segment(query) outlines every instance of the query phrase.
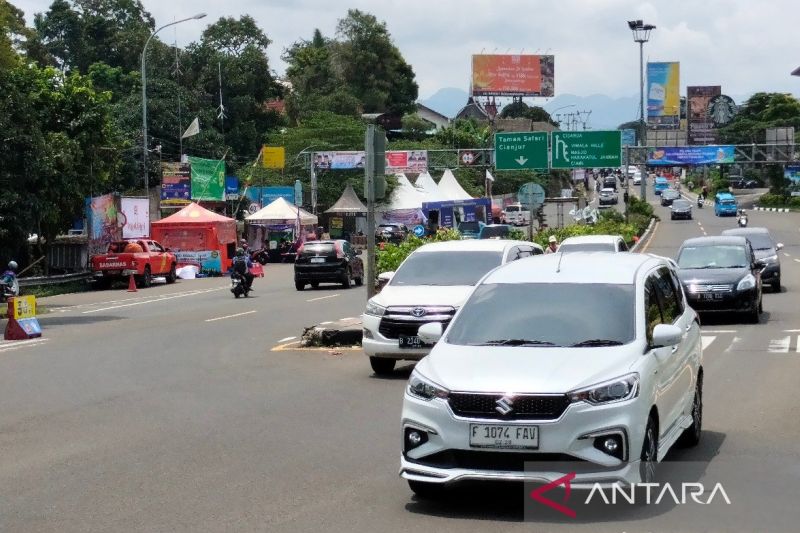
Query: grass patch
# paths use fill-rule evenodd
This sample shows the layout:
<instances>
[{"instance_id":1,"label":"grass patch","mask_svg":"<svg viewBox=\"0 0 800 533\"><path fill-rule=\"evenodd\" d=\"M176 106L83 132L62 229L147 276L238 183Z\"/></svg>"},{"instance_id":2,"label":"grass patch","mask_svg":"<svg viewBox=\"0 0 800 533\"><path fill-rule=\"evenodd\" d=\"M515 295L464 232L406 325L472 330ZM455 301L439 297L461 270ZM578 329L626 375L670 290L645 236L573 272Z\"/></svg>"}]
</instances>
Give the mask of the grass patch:
<instances>
[{"instance_id":1,"label":"grass patch","mask_svg":"<svg viewBox=\"0 0 800 533\"><path fill-rule=\"evenodd\" d=\"M41 298L58 295L75 293L86 292L92 289L92 285L87 280L78 280L59 284L47 285L35 285L20 288L22 295L32 295Z\"/></svg>"}]
</instances>

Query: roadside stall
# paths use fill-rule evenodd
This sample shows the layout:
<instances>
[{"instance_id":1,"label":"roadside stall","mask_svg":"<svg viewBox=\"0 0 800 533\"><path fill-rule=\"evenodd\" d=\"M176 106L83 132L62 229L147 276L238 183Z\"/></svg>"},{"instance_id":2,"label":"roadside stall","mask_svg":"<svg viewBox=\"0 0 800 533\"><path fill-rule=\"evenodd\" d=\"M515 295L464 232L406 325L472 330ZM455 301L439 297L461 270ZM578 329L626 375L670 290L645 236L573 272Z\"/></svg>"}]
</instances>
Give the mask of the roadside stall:
<instances>
[{"instance_id":1,"label":"roadside stall","mask_svg":"<svg viewBox=\"0 0 800 533\"><path fill-rule=\"evenodd\" d=\"M325 213L327 216L328 230L332 238L344 238L354 244L353 237L360 233L365 234L367 231L366 219L367 209L358 197L353 189L352 185L348 184L341 196Z\"/></svg>"},{"instance_id":2,"label":"roadside stall","mask_svg":"<svg viewBox=\"0 0 800 533\"><path fill-rule=\"evenodd\" d=\"M198 267L199 271L208 274L219 274L229 269L236 249L236 221L208 210L195 203L191 203L176 213L166 218L151 223L151 237L175 254L179 267L190 265Z\"/></svg>"},{"instance_id":3,"label":"roadside stall","mask_svg":"<svg viewBox=\"0 0 800 533\"><path fill-rule=\"evenodd\" d=\"M245 235L251 246L262 247L268 250L269 257L272 261L293 259L299 237L297 232L298 220L301 232L313 232L318 223L318 217L286 201L283 197L279 197L271 203L253 214L246 217Z\"/></svg>"},{"instance_id":4,"label":"roadside stall","mask_svg":"<svg viewBox=\"0 0 800 533\"><path fill-rule=\"evenodd\" d=\"M390 224L395 223L404 224L409 227L425 223L427 219L422 211L422 203L428 200L428 194L421 189L414 186L403 173L397 176L398 185L394 189L388 203L378 208L377 222Z\"/></svg>"}]
</instances>

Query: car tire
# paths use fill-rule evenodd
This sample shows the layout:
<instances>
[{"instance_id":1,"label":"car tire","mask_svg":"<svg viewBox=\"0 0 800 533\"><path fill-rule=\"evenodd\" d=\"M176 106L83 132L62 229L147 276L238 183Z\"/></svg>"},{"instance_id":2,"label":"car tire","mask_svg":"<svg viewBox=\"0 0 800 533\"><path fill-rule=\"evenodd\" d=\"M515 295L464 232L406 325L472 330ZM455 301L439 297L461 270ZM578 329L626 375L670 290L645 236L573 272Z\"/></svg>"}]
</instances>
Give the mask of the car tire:
<instances>
[{"instance_id":1,"label":"car tire","mask_svg":"<svg viewBox=\"0 0 800 533\"><path fill-rule=\"evenodd\" d=\"M671 215L671 220L675 220L677 218L673 215Z\"/></svg>"},{"instance_id":2,"label":"car tire","mask_svg":"<svg viewBox=\"0 0 800 533\"><path fill-rule=\"evenodd\" d=\"M176 265L174 264L173 264L169 272L166 276L166 280L167 284L174 284L177 279L176 269Z\"/></svg>"},{"instance_id":3,"label":"car tire","mask_svg":"<svg viewBox=\"0 0 800 533\"><path fill-rule=\"evenodd\" d=\"M756 302L753 302L753 309L746 313L747 321L752 324L758 324L760 320L760 314L759 307L760 309L760 304Z\"/></svg>"},{"instance_id":4,"label":"car tire","mask_svg":"<svg viewBox=\"0 0 800 533\"><path fill-rule=\"evenodd\" d=\"M773 283L772 281L771 287L772 291L777 293L781 292L781 280L779 276Z\"/></svg>"},{"instance_id":5,"label":"car tire","mask_svg":"<svg viewBox=\"0 0 800 533\"><path fill-rule=\"evenodd\" d=\"M149 288L152 284L152 276L151 271L149 265L145 265L144 272L142 276L140 276L139 285L143 288Z\"/></svg>"},{"instance_id":6,"label":"car tire","mask_svg":"<svg viewBox=\"0 0 800 533\"><path fill-rule=\"evenodd\" d=\"M299 282L300 281L295 281L295 287L297 291L303 291L305 287L305 283Z\"/></svg>"},{"instance_id":7,"label":"car tire","mask_svg":"<svg viewBox=\"0 0 800 533\"><path fill-rule=\"evenodd\" d=\"M683 447L693 447L698 445L701 439L702 429L702 413L703 409L702 398L703 377L702 373L698 375L692 407L692 425L684 431L679 439L678 444Z\"/></svg>"},{"instance_id":8,"label":"car tire","mask_svg":"<svg viewBox=\"0 0 800 533\"><path fill-rule=\"evenodd\" d=\"M347 289L351 287L352 274L350 270L348 269L345 273L345 277L343 278L341 282L342 288Z\"/></svg>"},{"instance_id":9,"label":"car tire","mask_svg":"<svg viewBox=\"0 0 800 533\"><path fill-rule=\"evenodd\" d=\"M234 296L237 300L241 295L241 293L237 291L234 292Z\"/></svg>"},{"instance_id":10,"label":"car tire","mask_svg":"<svg viewBox=\"0 0 800 533\"><path fill-rule=\"evenodd\" d=\"M412 492L418 497L422 499L435 500L441 499L444 495L446 491L446 488L440 484L408 480L408 485Z\"/></svg>"},{"instance_id":11,"label":"car tire","mask_svg":"<svg viewBox=\"0 0 800 533\"><path fill-rule=\"evenodd\" d=\"M658 442L658 428L655 420L651 414L647 421L640 459L640 474L642 483L652 483L655 481L657 466Z\"/></svg>"},{"instance_id":12,"label":"car tire","mask_svg":"<svg viewBox=\"0 0 800 533\"><path fill-rule=\"evenodd\" d=\"M688 220L693 220L693 219L692 215L689 215Z\"/></svg>"},{"instance_id":13,"label":"car tire","mask_svg":"<svg viewBox=\"0 0 800 533\"><path fill-rule=\"evenodd\" d=\"M763 295L759 297L758 308L758 312L759 314L763 313Z\"/></svg>"},{"instance_id":14,"label":"car tire","mask_svg":"<svg viewBox=\"0 0 800 533\"><path fill-rule=\"evenodd\" d=\"M394 370L396 362L394 359L385 358L377 357L370 356L369 358L371 367L375 374L381 376L390 375Z\"/></svg>"}]
</instances>

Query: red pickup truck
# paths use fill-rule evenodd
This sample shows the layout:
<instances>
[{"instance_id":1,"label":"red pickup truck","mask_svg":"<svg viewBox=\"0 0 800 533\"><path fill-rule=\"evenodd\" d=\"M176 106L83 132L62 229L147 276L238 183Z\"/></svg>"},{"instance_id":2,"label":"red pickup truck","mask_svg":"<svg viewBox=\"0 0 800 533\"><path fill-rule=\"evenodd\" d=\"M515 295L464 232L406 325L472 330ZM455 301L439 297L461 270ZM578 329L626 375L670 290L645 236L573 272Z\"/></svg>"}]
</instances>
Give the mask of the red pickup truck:
<instances>
[{"instance_id":1,"label":"red pickup truck","mask_svg":"<svg viewBox=\"0 0 800 533\"><path fill-rule=\"evenodd\" d=\"M134 275L138 287L149 287L154 276L165 276L167 283L173 283L177 280L176 271L176 257L153 240L138 240L116 241L108 244L107 253L91 256L91 267L97 288L107 288L115 280L127 280L130 275Z\"/></svg>"}]
</instances>

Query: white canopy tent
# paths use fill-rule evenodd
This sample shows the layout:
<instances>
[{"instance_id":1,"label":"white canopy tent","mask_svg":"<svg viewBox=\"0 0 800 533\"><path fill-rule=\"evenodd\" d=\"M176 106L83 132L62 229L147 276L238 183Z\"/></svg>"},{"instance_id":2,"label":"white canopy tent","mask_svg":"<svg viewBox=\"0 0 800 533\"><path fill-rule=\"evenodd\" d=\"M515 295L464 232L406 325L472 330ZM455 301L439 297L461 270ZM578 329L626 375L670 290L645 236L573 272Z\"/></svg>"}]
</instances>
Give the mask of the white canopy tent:
<instances>
[{"instance_id":1,"label":"white canopy tent","mask_svg":"<svg viewBox=\"0 0 800 533\"><path fill-rule=\"evenodd\" d=\"M426 202L430 202L445 201L449 199L440 191L439 187L428 172L424 172L419 175L415 183L416 187L423 190L427 193Z\"/></svg>"},{"instance_id":2,"label":"white canopy tent","mask_svg":"<svg viewBox=\"0 0 800 533\"><path fill-rule=\"evenodd\" d=\"M473 199L473 197L464 190L458 182L452 172L447 168L438 184L439 191L444 195L446 200L464 200Z\"/></svg>"},{"instance_id":3,"label":"white canopy tent","mask_svg":"<svg viewBox=\"0 0 800 533\"><path fill-rule=\"evenodd\" d=\"M300 224L304 226L309 225L316 225L318 222L318 217L298 207L291 204L281 197L279 197L271 203L255 213L246 217L245 220L251 223L257 223L269 225L287 225L296 223L298 215L298 209L300 216Z\"/></svg>"},{"instance_id":4,"label":"white canopy tent","mask_svg":"<svg viewBox=\"0 0 800 533\"><path fill-rule=\"evenodd\" d=\"M385 223L402 223L408 225L424 223L425 219L422 209L422 203L428 201L428 195L427 193L411 184L405 174L400 174L396 176L399 185L393 189L390 200L386 205L379 209L379 214L378 221Z\"/></svg>"}]
</instances>

